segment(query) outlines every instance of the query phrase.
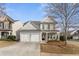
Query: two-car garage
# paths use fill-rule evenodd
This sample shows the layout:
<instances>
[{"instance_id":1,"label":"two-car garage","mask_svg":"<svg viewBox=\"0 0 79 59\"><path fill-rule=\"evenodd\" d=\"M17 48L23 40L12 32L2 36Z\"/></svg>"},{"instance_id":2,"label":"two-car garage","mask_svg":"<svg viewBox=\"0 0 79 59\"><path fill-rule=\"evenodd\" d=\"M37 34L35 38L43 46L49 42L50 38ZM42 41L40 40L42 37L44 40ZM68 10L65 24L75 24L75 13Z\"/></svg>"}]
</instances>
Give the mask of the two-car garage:
<instances>
[{"instance_id":1,"label":"two-car garage","mask_svg":"<svg viewBox=\"0 0 79 59\"><path fill-rule=\"evenodd\" d=\"M40 32L38 31L21 31L20 34L20 41L23 42L40 42Z\"/></svg>"}]
</instances>

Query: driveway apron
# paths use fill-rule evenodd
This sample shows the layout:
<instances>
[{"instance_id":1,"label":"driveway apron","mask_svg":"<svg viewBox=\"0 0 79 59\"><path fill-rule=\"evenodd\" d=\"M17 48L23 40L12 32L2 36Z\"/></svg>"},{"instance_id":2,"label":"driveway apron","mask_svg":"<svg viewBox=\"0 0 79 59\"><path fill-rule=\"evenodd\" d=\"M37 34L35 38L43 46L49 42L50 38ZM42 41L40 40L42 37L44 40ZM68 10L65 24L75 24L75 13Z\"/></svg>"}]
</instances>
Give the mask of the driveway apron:
<instances>
[{"instance_id":1,"label":"driveway apron","mask_svg":"<svg viewBox=\"0 0 79 59\"><path fill-rule=\"evenodd\" d=\"M0 48L0 56L39 56L40 54L40 43L30 43L24 42L26 43L22 42L24 43L21 42L19 43L17 43L13 45L6 47Z\"/></svg>"}]
</instances>

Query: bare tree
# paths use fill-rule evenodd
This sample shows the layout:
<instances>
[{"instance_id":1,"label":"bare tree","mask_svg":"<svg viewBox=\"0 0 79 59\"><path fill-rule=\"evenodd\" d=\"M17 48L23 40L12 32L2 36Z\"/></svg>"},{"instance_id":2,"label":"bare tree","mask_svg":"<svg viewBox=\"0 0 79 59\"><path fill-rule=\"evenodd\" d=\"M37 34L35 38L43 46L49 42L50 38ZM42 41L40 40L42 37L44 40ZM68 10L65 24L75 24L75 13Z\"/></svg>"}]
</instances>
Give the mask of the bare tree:
<instances>
[{"instance_id":1,"label":"bare tree","mask_svg":"<svg viewBox=\"0 0 79 59\"><path fill-rule=\"evenodd\" d=\"M0 3L0 16L3 16L5 14L6 6L5 8L5 3Z\"/></svg>"},{"instance_id":2,"label":"bare tree","mask_svg":"<svg viewBox=\"0 0 79 59\"><path fill-rule=\"evenodd\" d=\"M45 7L45 11L47 16L52 16L60 19L58 20L62 22L61 23L63 27L62 29L63 29L65 39L64 40L66 46L67 42L67 34L69 27L70 26L74 24L75 21L76 23L76 18L78 21L79 17L79 4L75 3L49 3L51 4L47 4Z\"/></svg>"}]
</instances>

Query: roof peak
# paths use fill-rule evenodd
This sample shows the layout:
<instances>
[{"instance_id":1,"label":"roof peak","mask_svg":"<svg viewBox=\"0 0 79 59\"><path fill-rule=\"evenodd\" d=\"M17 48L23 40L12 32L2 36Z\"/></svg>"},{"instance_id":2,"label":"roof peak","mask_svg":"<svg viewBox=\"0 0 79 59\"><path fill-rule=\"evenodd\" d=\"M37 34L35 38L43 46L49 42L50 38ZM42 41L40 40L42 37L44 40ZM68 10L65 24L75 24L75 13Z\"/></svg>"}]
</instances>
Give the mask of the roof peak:
<instances>
[{"instance_id":1,"label":"roof peak","mask_svg":"<svg viewBox=\"0 0 79 59\"><path fill-rule=\"evenodd\" d=\"M46 16L42 21L42 22L46 22L50 23L51 22L56 23L56 21L55 21L53 16Z\"/></svg>"}]
</instances>

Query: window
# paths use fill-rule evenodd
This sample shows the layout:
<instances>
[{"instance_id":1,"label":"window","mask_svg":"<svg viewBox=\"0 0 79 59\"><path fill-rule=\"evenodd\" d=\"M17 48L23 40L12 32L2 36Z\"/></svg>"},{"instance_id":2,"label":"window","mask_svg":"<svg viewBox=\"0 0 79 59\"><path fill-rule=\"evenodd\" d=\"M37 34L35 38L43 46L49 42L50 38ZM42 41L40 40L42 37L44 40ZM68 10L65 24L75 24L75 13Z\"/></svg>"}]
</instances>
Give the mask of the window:
<instances>
[{"instance_id":1,"label":"window","mask_svg":"<svg viewBox=\"0 0 79 59\"><path fill-rule=\"evenodd\" d=\"M1 28L1 24L0 22L0 26Z\"/></svg>"},{"instance_id":2,"label":"window","mask_svg":"<svg viewBox=\"0 0 79 59\"><path fill-rule=\"evenodd\" d=\"M50 30L54 30L55 28L54 29L54 24L50 24Z\"/></svg>"},{"instance_id":3,"label":"window","mask_svg":"<svg viewBox=\"0 0 79 59\"><path fill-rule=\"evenodd\" d=\"M44 31L44 24L42 24L42 28Z\"/></svg>"},{"instance_id":4,"label":"window","mask_svg":"<svg viewBox=\"0 0 79 59\"><path fill-rule=\"evenodd\" d=\"M48 24L48 28L50 31L50 24Z\"/></svg>"},{"instance_id":5,"label":"window","mask_svg":"<svg viewBox=\"0 0 79 59\"><path fill-rule=\"evenodd\" d=\"M1 21L0 26L1 27L3 23Z\"/></svg>"},{"instance_id":6,"label":"window","mask_svg":"<svg viewBox=\"0 0 79 59\"><path fill-rule=\"evenodd\" d=\"M48 39L52 39L52 33L48 33Z\"/></svg>"},{"instance_id":7,"label":"window","mask_svg":"<svg viewBox=\"0 0 79 59\"><path fill-rule=\"evenodd\" d=\"M44 29L47 30L48 30L48 24L44 24Z\"/></svg>"},{"instance_id":8,"label":"window","mask_svg":"<svg viewBox=\"0 0 79 59\"><path fill-rule=\"evenodd\" d=\"M1 21L0 25L0 29L4 28L3 27L3 23Z\"/></svg>"},{"instance_id":9,"label":"window","mask_svg":"<svg viewBox=\"0 0 79 59\"><path fill-rule=\"evenodd\" d=\"M48 24L41 24L41 27L39 27L43 30L48 30L49 28Z\"/></svg>"},{"instance_id":10,"label":"window","mask_svg":"<svg viewBox=\"0 0 79 59\"><path fill-rule=\"evenodd\" d=\"M4 29L9 29L9 23L5 22L4 27Z\"/></svg>"}]
</instances>

